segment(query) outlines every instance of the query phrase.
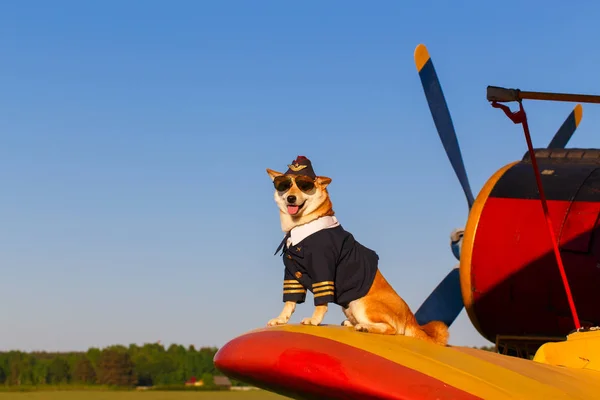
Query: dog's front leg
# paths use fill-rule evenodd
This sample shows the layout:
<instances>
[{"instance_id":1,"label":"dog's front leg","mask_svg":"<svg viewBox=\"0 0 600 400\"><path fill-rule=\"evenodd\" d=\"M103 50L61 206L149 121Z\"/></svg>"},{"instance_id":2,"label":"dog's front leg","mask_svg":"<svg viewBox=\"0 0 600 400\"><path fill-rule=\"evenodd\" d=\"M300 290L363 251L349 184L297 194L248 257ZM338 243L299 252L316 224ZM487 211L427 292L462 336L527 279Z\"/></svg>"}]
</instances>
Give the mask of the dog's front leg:
<instances>
[{"instance_id":1,"label":"dog's front leg","mask_svg":"<svg viewBox=\"0 0 600 400\"><path fill-rule=\"evenodd\" d=\"M319 325L323 321L324 317L328 310L328 306L326 304L324 305L315 306L315 308L313 314L311 318L304 318L301 323L305 325Z\"/></svg>"},{"instance_id":2,"label":"dog's front leg","mask_svg":"<svg viewBox=\"0 0 600 400\"><path fill-rule=\"evenodd\" d=\"M284 306L279 316L270 320L267 325L270 326L279 325L283 325L287 323L295 310L296 306L296 302L290 301L286 301Z\"/></svg>"}]
</instances>

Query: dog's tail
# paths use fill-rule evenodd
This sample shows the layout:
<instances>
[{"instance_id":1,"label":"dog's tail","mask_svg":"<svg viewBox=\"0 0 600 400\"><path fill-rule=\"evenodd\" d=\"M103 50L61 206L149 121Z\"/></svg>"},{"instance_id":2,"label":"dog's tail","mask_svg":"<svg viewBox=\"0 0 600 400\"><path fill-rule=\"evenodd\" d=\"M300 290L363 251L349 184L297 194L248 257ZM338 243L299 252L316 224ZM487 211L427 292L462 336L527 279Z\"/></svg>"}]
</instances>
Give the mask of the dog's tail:
<instances>
[{"instance_id":1,"label":"dog's tail","mask_svg":"<svg viewBox=\"0 0 600 400\"><path fill-rule=\"evenodd\" d=\"M427 337L430 341L443 346L447 345L449 337L449 331L447 325L440 321L430 321L420 327Z\"/></svg>"}]
</instances>

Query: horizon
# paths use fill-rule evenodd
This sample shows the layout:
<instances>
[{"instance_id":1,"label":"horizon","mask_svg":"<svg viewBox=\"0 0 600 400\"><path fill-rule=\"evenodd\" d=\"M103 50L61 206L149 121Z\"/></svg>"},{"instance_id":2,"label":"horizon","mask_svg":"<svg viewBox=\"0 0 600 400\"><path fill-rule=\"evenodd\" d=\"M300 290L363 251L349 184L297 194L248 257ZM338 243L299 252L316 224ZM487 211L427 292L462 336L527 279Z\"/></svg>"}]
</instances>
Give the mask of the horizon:
<instances>
[{"instance_id":1,"label":"horizon","mask_svg":"<svg viewBox=\"0 0 600 400\"><path fill-rule=\"evenodd\" d=\"M70 351L121 344L158 342L218 348L238 335L263 326L281 311L283 263L273 254L283 236L267 168L281 171L300 154L310 159L317 174L333 178L329 189L338 220L359 242L378 252L382 273L414 312L456 263L449 244L450 231L465 224L468 210L465 197L437 134L413 60L414 49L422 42L429 50L450 109L473 194L501 167L524 156L527 147L521 130L485 100L487 85L528 90L600 94L600 82L590 79L600 58L591 45L600 4L586 3L574 8L559 2L485 4L473 1L464 4L406 5L388 1L369 6L358 2L285 4L268 1L260 4L179 2L177 8L158 2L85 4L66 0L52 3L37 2L4 4L0 8L3 60L0 64L0 133L0 173L2 177L0 259L6 269L0 284L0 299L3 303L0 351ZM525 102L534 147L545 146L574 107L575 103ZM593 127L600 123L600 114L592 104L583 104L583 118L568 147L599 147ZM450 345L480 347L492 344L477 333L464 310L450 328ZM311 294L292 316L292 324L313 313ZM331 305L323 323L338 326L344 318L338 306Z\"/></svg>"}]
</instances>

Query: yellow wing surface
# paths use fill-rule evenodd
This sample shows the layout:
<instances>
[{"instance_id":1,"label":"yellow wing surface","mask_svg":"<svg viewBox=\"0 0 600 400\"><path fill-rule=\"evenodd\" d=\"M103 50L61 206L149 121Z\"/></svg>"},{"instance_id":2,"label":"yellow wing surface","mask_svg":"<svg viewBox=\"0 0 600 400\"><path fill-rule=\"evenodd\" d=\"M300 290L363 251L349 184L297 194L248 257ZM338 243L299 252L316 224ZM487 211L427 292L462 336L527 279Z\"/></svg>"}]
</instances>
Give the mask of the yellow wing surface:
<instances>
[{"instance_id":1,"label":"yellow wing surface","mask_svg":"<svg viewBox=\"0 0 600 400\"><path fill-rule=\"evenodd\" d=\"M538 352L536 362L465 347L444 347L408 337L380 335L357 332L350 328L338 326L318 326L288 325L253 330L230 341L215 355L215 363L220 370L230 376L285 395L300 398L316 397L326 399L351 398L406 399L506 399L512 398L533 399L600 399L600 371L598 365L600 333L594 332L572 334L566 342L545 344Z\"/></svg>"}]
</instances>

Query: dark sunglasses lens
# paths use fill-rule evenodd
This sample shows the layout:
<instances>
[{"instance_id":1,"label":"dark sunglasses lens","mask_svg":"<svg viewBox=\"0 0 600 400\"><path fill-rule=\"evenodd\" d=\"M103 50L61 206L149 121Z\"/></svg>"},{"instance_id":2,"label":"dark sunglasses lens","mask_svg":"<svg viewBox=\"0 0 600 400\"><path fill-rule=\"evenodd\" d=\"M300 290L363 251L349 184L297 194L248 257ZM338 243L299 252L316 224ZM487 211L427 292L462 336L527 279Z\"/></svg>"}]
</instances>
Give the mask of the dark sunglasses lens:
<instances>
[{"instance_id":1,"label":"dark sunglasses lens","mask_svg":"<svg viewBox=\"0 0 600 400\"><path fill-rule=\"evenodd\" d=\"M276 190L279 191L286 191L290 189L292 185L292 182L290 178L284 178L286 177L279 178L279 177L274 180L274 185Z\"/></svg>"},{"instance_id":2,"label":"dark sunglasses lens","mask_svg":"<svg viewBox=\"0 0 600 400\"><path fill-rule=\"evenodd\" d=\"M300 190L301 190L305 192L312 190L314 187L314 183L312 180L306 179L296 179L296 184Z\"/></svg>"}]
</instances>

